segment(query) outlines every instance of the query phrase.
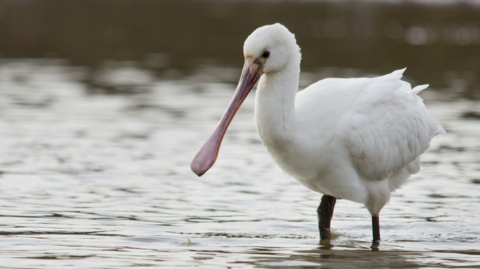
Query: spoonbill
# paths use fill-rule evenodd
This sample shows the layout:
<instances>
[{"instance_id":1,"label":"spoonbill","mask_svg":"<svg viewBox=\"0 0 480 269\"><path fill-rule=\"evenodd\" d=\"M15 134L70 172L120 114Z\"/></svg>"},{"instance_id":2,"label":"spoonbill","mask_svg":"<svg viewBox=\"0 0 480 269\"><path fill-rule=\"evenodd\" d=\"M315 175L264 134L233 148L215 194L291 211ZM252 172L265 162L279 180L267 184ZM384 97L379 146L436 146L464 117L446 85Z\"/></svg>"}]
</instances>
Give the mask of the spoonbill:
<instances>
[{"instance_id":1,"label":"spoonbill","mask_svg":"<svg viewBox=\"0 0 480 269\"><path fill-rule=\"evenodd\" d=\"M320 80L298 93L301 54L294 35L285 27L279 23L258 28L246 39L243 50L245 61L240 80L231 102L216 129L192 161L190 169L200 177L215 163L223 137L235 114L254 85L259 81L255 101L255 123L261 140L280 168L308 188L323 195L317 211L320 239L330 239L330 224L336 200L341 198L364 204L372 216L373 243L378 244L380 240L379 213L388 201L392 192L401 187L410 176L420 171L420 156L428 148L433 137L446 131L437 123L417 94L429 86L423 84L412 89L409 83L401 80L405 68L380 77L347 79L331 78Z\"/></svg>"}]
</instances>

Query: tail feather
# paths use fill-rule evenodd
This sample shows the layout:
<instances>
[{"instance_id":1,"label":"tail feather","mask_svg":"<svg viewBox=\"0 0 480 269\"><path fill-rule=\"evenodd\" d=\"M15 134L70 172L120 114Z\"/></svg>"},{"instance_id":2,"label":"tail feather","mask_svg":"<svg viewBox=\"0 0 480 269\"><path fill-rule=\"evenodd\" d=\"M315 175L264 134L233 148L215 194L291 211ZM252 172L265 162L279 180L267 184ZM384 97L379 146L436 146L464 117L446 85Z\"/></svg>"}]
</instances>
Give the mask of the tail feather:
<instances>
[{"instance_id":1,"label":"tail feather","mask_svg":"<svg viewBox=\"0 0 480 269\"><path fill-rule=\"evenodd\" d=\"M414 95L416 95L425 89L429 87L429 84L424 84L426 85L422 85L416 86L416 87L412 89L410 93Z\"/></svg>"},{"instance_id":2,"label":"tail feather","mask_svg":"<svg viewBox=\"0 0 480 269\"><path fill-rule=\"evenodd\" d=\"M392 74L401 75L402 76L406 69L406 66L405 68L397 70L396 69L393 73L392 71Z\"/></svg>"},{"instance_id":3,"label":"tail feather","mask_svg":"<svg viewBox=\"0 0 480 269\"><path fill-rule=\"evenodd\" d=\"M446 132L442 125L437 124L437 128L436 133L435 135L440 134L445 134Z\"/></svg>"}]
</instances>

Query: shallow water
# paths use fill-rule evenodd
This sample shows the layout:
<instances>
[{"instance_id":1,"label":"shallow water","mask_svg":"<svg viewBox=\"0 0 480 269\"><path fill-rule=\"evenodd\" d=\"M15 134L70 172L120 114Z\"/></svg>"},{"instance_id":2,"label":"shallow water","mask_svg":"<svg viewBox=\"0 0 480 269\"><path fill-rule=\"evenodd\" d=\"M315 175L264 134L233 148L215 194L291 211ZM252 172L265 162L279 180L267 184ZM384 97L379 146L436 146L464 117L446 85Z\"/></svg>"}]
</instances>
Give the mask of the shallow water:
<instances>
[{"instance_id":1,"label":"shallow water","mask_svg":"<svg viewBox=\"0 0 480 269\"><path fill-rule=\"evenodd\" d=\"M147 84L125 86L143 88L136 94L86 94L93 91L78 80L79 69L45 61L7 61L0 66L0 268L87 268L151 267L250 268L308 267L337 268L480 268L480 157L480 120L463 118L462 113L479 110L480 103L462 100L448 102L428 101L427 106L448 134L434 138L431 148L424 154L422 171L413 177L405 187L395 193L380 215L383 241L378 251L371 251L371 226L369 212L361 205L343 200L338 200L332 224L334 237L330 245L319 245L315 211L321 195L310 191L279 170L262 146L253 124L253 94L248 97L228 131L217 163L204 177L198 178L189 169L190 161L214 128L230 99L235 85L200 81L194 76L175 81L157 81L142 70L134 70L133 76L147 78Z\"/></svg>"}]
</instances>

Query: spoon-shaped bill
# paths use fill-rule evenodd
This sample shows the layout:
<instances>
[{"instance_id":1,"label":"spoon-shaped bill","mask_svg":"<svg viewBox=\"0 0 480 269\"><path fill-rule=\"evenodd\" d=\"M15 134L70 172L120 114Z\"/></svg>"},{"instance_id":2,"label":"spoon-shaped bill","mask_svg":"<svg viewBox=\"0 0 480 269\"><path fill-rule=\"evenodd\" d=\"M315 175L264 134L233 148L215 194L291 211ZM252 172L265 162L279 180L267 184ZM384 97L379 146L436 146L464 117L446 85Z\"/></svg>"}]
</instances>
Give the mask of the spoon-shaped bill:
<instances>
[{"instance_id":1,"label":"spoon-shaped bill","mask_svg":"<svg viewBox=\"0 0 480 269\"><path fill-rule=\"evenodd\" d=\"M232 99L217 127L213 133L192 161L191 166L192 171L199 176L201 176L213 166L217 158L221 143L228 127L234 116L252 88L262 75L260 61L248 58L245 61L245 62L241 77L236 90Z\"/></svg>"}]
</instances>

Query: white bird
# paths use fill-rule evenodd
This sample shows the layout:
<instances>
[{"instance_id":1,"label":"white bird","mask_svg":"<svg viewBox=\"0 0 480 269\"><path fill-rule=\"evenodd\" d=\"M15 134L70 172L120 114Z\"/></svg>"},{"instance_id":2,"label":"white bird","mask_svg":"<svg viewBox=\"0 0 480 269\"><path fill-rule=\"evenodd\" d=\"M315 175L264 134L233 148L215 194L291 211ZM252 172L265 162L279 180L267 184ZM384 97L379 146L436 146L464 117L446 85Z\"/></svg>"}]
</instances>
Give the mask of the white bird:
<instances>
[{"instance_id":1,"label":"white bird","mask_svg":"<svg viewBox=\"0 0 480 269\"><path fill-rule=\"evenodd\" d=\"M297 93L299 80L301 54L294 35L284 26L278 23L257 28L244 42L245 65L236 92L217 128L193 160L190 168L200 177L214 164L224 135L233 117L253 86L259 80L255 102L255 117L256 127L263 143L279 166L287 173L308 188L323 195L321 203L317 210L321 239L330 239L330 224L336 199L340 198L364 204L372 216L373 240L374 244L380 243L379 213L390 198L391 193L402 186L409 176L420 171L420 156L429 147L431 138L445 132L428 111L418 93L429 86L423 85L411 89L410 84L401 80L404 69L380 77L347 79L329 78L317 82Z\"/></svg>"}]
</instances>

